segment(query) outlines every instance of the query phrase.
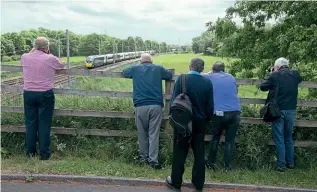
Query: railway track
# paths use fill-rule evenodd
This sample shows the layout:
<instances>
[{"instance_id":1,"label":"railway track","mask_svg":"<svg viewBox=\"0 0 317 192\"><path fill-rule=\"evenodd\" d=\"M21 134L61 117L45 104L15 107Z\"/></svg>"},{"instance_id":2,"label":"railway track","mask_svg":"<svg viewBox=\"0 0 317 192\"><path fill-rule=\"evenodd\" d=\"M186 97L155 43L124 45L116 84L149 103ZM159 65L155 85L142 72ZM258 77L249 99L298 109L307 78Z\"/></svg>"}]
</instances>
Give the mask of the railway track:
<instances>
[{"instance_id":1,"label":"railway track","mask_svg":"<svg viewBox=\"0 0 317 192\"><path fill-rule=\"evenodd\" d=\"M131 63L139 61L139 58L135 58L137 59L126 60L128 61L123 61L112 64L110 64L103 66L91 69L88 69L84 66L76 66L71 68L80 69L94 71L105 71L117 68ZM69 76L62 74L56 74L54 78L54 81L55 87L63 84L68 82L69 80L73 80L76 78L73 76ZM16 78L5 79L0 83L4 85L22 86L24 82L23 79L23 77L20 77Z\"/></svg>"},{"instance_id":2,"label":"railway track","mask_svg":"<svg viewBox=\"0 0 317 192\"><path fill-rule=\"evenodd\" d=\"M76 78L73 76L69 76L69 79L67 75L61 75L57 74L56 76L55 74L54 80L55 86L63 84L67 82L68 82L68 80L72 80ZM23 86L21 85L23 85L24 81L23 82L23 77L20 77L18 78L6 80L4 80L0 83L3 85Z\"/></svg>"}]
</instances>

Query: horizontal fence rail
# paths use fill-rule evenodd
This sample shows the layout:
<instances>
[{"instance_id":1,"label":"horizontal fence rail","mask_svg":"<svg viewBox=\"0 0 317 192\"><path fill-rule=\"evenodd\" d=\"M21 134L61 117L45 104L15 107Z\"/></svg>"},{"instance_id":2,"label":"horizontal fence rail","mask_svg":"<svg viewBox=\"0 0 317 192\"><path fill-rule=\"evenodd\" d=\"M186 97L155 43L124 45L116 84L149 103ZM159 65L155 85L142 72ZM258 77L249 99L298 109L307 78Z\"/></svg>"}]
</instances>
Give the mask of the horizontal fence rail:
<instances>
[{"instance_id":1,"label":"horizontal fence rail","mask_svg":"<svg viewBox=\"0 0 317 192\"><path fill-rule=\"evenodd\" d=\"M81 135L90 136L114 137L137 137L137 133L135 132L130 131L126 130L114 130L92 129L88 129L72 128L56 127L52 127L52 133L57 134L68 135L77 136ZM4 132L9 132L7 133L14 132L25 133L25 126L11 126L5 125L1 127L1 131ZM294 141L294 146L297 147L310 147L317 146L317 142L313 141ZM161 132L160 134L160 138L169 138L173 137L169 133L165 132ZM212 135L206 135L204 139L205 141L209 141L212 139ZM222 136L220 141L224 143L226 137ZM270 145L274 145L274 141L270 141L266 144ZM237 137L235 140L236 143L240 143Z\"/></svg>"},{"instance_id":2,"label":"horizontal fence rail","mask_svg":"<svg viewBox=\"0 0 317 192\"><path fill-rule=\"evenodd\" d=\"M134 118L134 114L131 112L121 112L97 111L87 110L67 109L55 109L54 114L56 116L70 116L91 117L101 117L118 118L129 119ZM268 123L263 122L263 120L259 118L243 117L241 117L241 119L240 123L243 124L252 124L261 125L265 125ZM308 127L317 128L317 121L300 120L296 120L295 122L295 126L298 127ZM1 106L1 111L4 112L24 113L24 111L23 107L3 106ZM167 120L168 118L165 113L163 117L164 120Z\"/></svg>"},{"instance_id":3,"label":"horizontal fence rail","mask_svg":"<svg viewBox=\"0 0 317 192\"><path fill-rule=\"evenodd\" d=\"M120 130L88 129L67 128L61 127L53 127L52 132L56 134L75 135L99 136L110 137L136 137L137 135L136 131ZM131 112L105 111L82 110L76 109L54 109L54 115L58 116L96 117L119 118L129 119L134 118L134 114ZM55 94L75 95L82 96L104 96L111 97L132 98L132 92L105 91L56 88L54 90ZM71 69L65 69L57 71L57 74L62 74L70 76L76 76L101 77L124 78L120 72L113 72L73 68ZM173 89L174 81L166 81L164 98L166 103L165 110L163 116L164 121L168 119L166 114L169 108L169 102ZM259 118L245 117L241 117L240 124L269 125ZM5 85L1 85L1 93L23 93L23 88L19 86ZM295 127L312 128L317 128L317 121L299 120L295 120ZM18 126L2 125L1 132L25 132L25 126ZM240 102L243 104L264 104L266 99L253 98L240 98ZM258 85L262 83L262 80L252 79L236 79L238 85ZM1 112L24 113L23 107L1 106ZM295 147L306 147L317 146L317 141L295 141ZM22 72L22 66L1 65L1 71ZM317 101L312 101L298 100L297 106L306 107L317 107ZM172 136L171 128L167 120L165 122L165 130L161 134L163 138L171 138ZM317 82L303 82L298 86L308 88L317 88ZM210 141L212 138L211 134L205 136L205 141ZM272 140L268 141L268 145L275 145ZM179 75L173 75L173 80L177 79ZM221 137L221 142L224 142L224 136ZM236 137L236 143L240 142ZM174 69L170 69L174 73Z\"/></svg>"},{"instance_id":4,"label":"horizontal fence rail","mask_svg":"<svg viewBox=\"0 0 317 192\"><path fill-rule=\"evenodd\" d=\"M82 96L98 96L117 97L128 98L132 98L132 92L128 92L108 91L103 91L87 90L73 89L69 89L55 88L54 91L55 94L75 95ZM23 87L19 86L5 85L1 85L1 92L4 93L22 93L23 91ZM241 105L242 104L265 104L265 99L253 98L240 98ZM298 102L297 106L306 107L317 107L317 101L312 101L298 100ZM164 99L170 99L172 95L168 94L164 94Z\"/></svg>"},{"instance_id":5,"label":"horizontal fence rail","mask_svg":"<svg viewBox=\"0 0 317 192\"><path fill-rule=\"evenodd\" d=\"M81 69L77 69L73 68L74 69L64 69L57 71L57 74L73 75L77 75L93 77L110 77L123 78L122 74L119 72L98 71L94 71ZM238 85L258 85L262 83L262 81L261 80L253 79L236 79ZM22 67L20 66L5 65L1 65L1 71L21 72L22 72ZM317 82L308 82L306 81L299 84L300 87L313 88L317 88ZM173 80L177 79L179 75L173 75Z\"/></svg>"}]
</instances>

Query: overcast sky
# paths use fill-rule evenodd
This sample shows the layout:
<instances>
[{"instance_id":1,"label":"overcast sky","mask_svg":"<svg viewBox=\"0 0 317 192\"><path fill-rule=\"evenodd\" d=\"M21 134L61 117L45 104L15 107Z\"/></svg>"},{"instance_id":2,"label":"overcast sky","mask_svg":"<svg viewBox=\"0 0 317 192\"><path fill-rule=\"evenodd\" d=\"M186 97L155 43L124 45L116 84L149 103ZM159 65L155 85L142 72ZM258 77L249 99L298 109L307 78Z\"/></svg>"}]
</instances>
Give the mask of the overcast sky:
<instances>
[{"instance_id":1,"label":"overcast sky","mask_svg":"<svg viewBox=\"0 0 317 192\"><path fill-rule=\"evenodd\" d=\"M99 33L103 33L120 38L126 38L129 36L141 36L144 40L149 39L156 40L160 42L164 41L170 44L186 44L190 44L193 37L200 35L205 29L205 23L209 21L214 21L219 17L224 17L226 8L234 4L234 1L208 0L120 0L86 1L79 0L67 1L49 1L45 0L37 1L27 1L1 0L1 33L10 32L17 32L21 30L40 27L64 30L68 29L78 34Z\"/></svg>"}]
</instances>

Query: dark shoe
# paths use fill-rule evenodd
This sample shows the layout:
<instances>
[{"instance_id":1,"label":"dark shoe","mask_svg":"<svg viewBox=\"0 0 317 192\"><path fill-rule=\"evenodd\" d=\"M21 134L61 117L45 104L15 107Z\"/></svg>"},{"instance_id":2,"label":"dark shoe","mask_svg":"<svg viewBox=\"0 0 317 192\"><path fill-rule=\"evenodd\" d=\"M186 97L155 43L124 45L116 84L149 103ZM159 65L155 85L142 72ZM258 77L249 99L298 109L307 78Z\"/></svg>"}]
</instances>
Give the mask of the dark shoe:
<instances>
[{"instance_id":1,"label":"dark shoe","mask_svg":"<svg viewBox=\"0 0 317 192\"><path fill-rule=\"evenodd\" d=\"M219 170L218 166L214 163L210 163L206 161L205 162L206 169L207 168L211 170L215 171Z\"/></svg>"},{"instance_id":2,"label":"dark shoe","mask_svg":"<svg viewBox=\"0 0 317 192\"><path fill-rule=\"evenodd\" d=\"M226 173L231 171L232 169L232 167L230 166L224 166L224 172L226 172Z\"/></svg>"},{"instance_id":3,"label":"dark shoe","mask_svg":"<svg viewBox=\"0 0 317 192\"><path fill-rule=\"evenodd\" d=\"M39 154L35 153L29 153L25 156L27 156L27 158L30 158L35 157Z\"/></svg>"},{"instance_id":4,"label":"dark shoe","mask_svg":"<svg viewBox=\"0 0 317 192\"><path fill-rule=\"evenodd\" d=\"M150 166L154 169L162 169L162 167L160 163L149 163Z\"/></svg>"},{"instance_id":5,"label":"dark shoe","mask_svg":"<svg viewBox=\"0 0 317 192\"><path fill-rule=\"evenodd\" d=\"M166 178L166 183L169 188L175 191L181 191L180 188L181 187L175 187L173 184L170 176L169 176L167 177Z\"/></svg>"},{"instance_id":6,"label":"dark shoe","mask_svg":"<svg viewBox=\"0 0 317 192\"><path fill-rule=\"evenodd\" d=\"M196 187L194 183L193 182L192 180L191 182L192 186L194 187L196 192L202 192L202 189Z\"/></svg>"},{"instance_id":7,"label":"dark shoe","mask_svg":"<svg viewBox=\"0 0 317 192\"><path fill-rule=\"evenodd\" d=\"M135 159L135 164L140 165L140 166L148 164L148 161L144 159L137 159L136 161Z\"/></svg>"},{"instance_id":8,"label":"dark shoe","mask_svg":"<svg viewBox=\"0 0 317 192\"><path fill-rule=\"evenodd\" d=\"M286 165L287 168L293 170L294 169L294 165Z\"/></svg>"},{"instance_id":9,"label":"dark shoe","mask_svg":"<svg viewBox=\"0 0 317 192\"><path fill-rule=\"evenodd\" d=\"M51 158L49 157L40 157L40 160L49 160Z\"/></svg>"},{"instance_id":10,"label":"dark shoe","mask_svg":"<svg viewBox=\"0 0 317 192\"><path fill-rule=\"evenodd\" d=\"M285 172L285 167L276 167L275 170L281 172Z\"/></svg>"}]
</instances>

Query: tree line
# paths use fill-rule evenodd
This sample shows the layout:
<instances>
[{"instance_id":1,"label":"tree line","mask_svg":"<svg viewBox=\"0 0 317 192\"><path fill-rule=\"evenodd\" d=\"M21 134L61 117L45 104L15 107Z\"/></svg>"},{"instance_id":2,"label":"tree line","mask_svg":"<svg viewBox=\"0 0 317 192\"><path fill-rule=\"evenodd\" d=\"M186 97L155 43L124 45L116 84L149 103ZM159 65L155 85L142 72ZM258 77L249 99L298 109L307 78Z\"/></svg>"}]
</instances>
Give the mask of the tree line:
<instances>
[{"instance_id":1,"label":"tree line","mask_svg":"<svg viewBox=\"0 0 317 192\"><path fill-rule=\"evenodd\" d=\"M70 31L69 30L70 56L84 56L95 55L99 54L99 46L100 48L100 53L104 54L116 52L126 52L138 50L154 50L157 52L165 52L175 47L175 45L168 45L164 42L160 43L154 40L144 40L140 37L132 37L130 36L126 39L121 39L103 34L94 33L86 35L76 34ZM1 57L3 60L3 56L9 56L15 60L24 53L29 51L33 46L34 39L39 36L43 36L48 38L50 42L50 51L55 55L66 56L67 52L67 46L66 31L58 30L53 30L42 28L37 29L23 30L19 32L15 32L5 33L1 35Z\"/></svg>"},{"instance_id":2,"label":"tree line","mask_svg":"<svg viewBox=\"0 0 317 192\"><path fill-rule=\"evenodd\" d=\"M275 60L280 57L285 57L289 59L293 68L297 68L302 74L305 81L317 81L317 1L239 1L226 10L226 16L222 18L218 18L215 22L210 21L206 23L207 30L199 36L192 39L192 48L194 52L224 57L235 57L240 59L233 62L229 70L233 74L239 73L242 77L249 78L257 77L262 79L267 73L268 67L273 65ZM239 17L242 21L242 25L237 25L234 21L235 16Z\"/></svg>"}]
</instances>

